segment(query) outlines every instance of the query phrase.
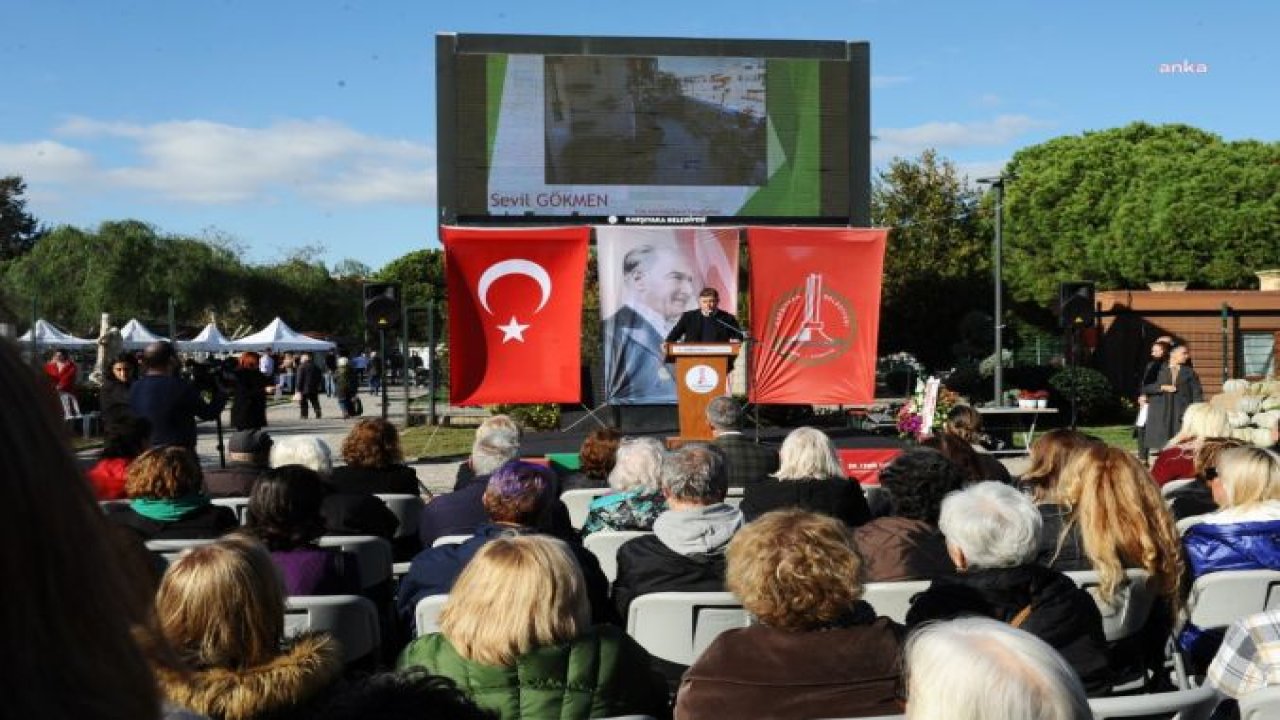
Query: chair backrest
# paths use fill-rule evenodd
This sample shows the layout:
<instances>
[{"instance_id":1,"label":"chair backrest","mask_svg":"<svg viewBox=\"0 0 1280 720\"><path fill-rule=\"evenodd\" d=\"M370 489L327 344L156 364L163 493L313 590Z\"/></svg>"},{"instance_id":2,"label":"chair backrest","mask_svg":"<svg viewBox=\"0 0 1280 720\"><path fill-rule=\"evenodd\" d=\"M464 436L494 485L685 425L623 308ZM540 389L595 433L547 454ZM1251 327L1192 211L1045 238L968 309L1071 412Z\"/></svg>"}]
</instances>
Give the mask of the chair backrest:
<instances>
[{"instance_id":1,"label":"chair backrest","mask_svg":"<svg viewBox=\"0 0 1280 720\"><path fill-rule=\"evenodd\" d=\"M244 526L247 522L247 509L249 502L249 497L228 497L224 498L213 498L211 501L213 504L229 508L235 513L240 525Z\"/></svg>"},{"instance_id":2,"label":"chair backrest","mask_svg":"<svg viewBox=\"0 0 1280 720\"><path fill-rule=\"evenodd\" d=\"M1186 615L1190 622L1203 629L1225 627L1245 616L1261 612L1280 608L1280 570L1235 570L1212 573L1196 578L1186 602Z\"/></svg>"},{"instance_id":3,"label":"chair backrest","mask_svg":"<svg viewBox=\"0 0 1280 720\"><path fill-rule=\"evenodd\" d=\"M439 620L440 615L448 599L447 593L423 597L418 603L415 609L415 619L416 631L418 636L440 631Z\"/></svg>"},{"instance_id":4,"label":"chair backrest","mask_svg":"<svg viewBox=\"0 0 1280 720\"><path fill-rule=\"evenodd\" d=\"M344 661L348 663L367 657L379 650L381 645L378 614L374 603L365 597L354 595L331 595L327 596L291 596L286 599L285 628L286 636L293 636L305 631L327 631L341 643Z\"/></svg>"},{"instance_id":5,"label":"chair backrest","mask_svg":"<svg viewBox=\"0 0 1280 720\"><path fill-rule=\"evenodd\" d=\"M1273 720L1280 717L1280 686L1262 688L1240 698L1239 702L1240 720Z\"/></svg>"},{"instance_id":6,"label":"chair backrest","mask_svg":"<svg viewBox=\"0 0 1280 720\"><path fill-rule=\"evenodd\" d=\"M322 547L336 547L357 556L362 590L376 587L391 581L393 558L392 548L388 540L375 536L322 536L316 543Z\"/></svg>"},{"instance_id":7,"label":"chair backrest","mask_svg":"<svg viewBox=\"0 0 1280 720\"><path fill-rule=\"evenodd\" d=\"M864 584L863 600L871 605L878 615L888 617L899 623L904 622L912 601L915 596L927 590L931 584L931 580L918 580L914 581L874 582Z\"/></svg>"},{"instance_id":8,"label":"chair backrest","mask_svg":"<svg viewBox=\"0 0 1280 720\"><path fill-rule=\"evenodd\" d=\"M379 498L397 518L400 523L396 533L397 538L417 535L420 515L424 506L421 496L412 494L378 494L374 496Z\"/></svg>"},{"instance_id":9,"label":"chair backrest","mask_svg":"<svg viewBox=\"0 0 1280 720\"><path fill-rule=\"evenodd\" d=\"M118 507L121 508L129 507L130 503L129 499L117 499L113 500L102 500L98 501L101 510L105 513L110 513L113 509Z\"/></svg>"},{"instance_id":10,"label":"chair backrest","mask_svg":"<svg viewBox=\"0 0 1280 720\"><path fill-rule=\"evenodd\" d=\"M160 555L167 563L171 563L179 557L185 550L213 543L217 539L211 538L201 539L160 539L145 541L147 549Z\"/></svg>"},{"instance_id":11,"label":"chair backrest","mask_svg":"<svg viewBox=\"0 0 1280 720\"><path fill-rule=\"evenodd\" d=\"M431 547L438 547L443 545L456 544L460 544L475 536L474 535L446 535L438 537L433 543Z\"/></svg>"},{"instance_id":12,"label":"chair backrest","mask_svg":"<svg viewBox=\"0 0 1280 720\"><path fill-rule=\"evenodd\" d=\"M589 505L595 498L615 492L612 488L588 488L568 490L560 494L560 499L567 508L571 524L575 528L582 529L588 514Z\"/></svg>"},{"instance_id":13,"label":"chair backrest","mask_svg":"<svg viewBox=\"0 0 1280 720\"><path fill-rule=\"evenodd\" d=\"M1124 718L1143 718L1151 716L1165 717L1161 713L1176 713L1169 720L1203 720L1209 717L1219 702L1216 691L1209 686L1173 692L1089 699L1089 705L1095 720L1108 720Z\"/></svg>"},{"instance_id":14,"label":"chair backrest","mask_svg":"<svg viewBox=\"0 0 1280 720\"><path fill-rule=\"evenodd\" d=\"M601 569L611 584L617 578L617 552L621 545L635 538L653 534L649 531L610 531L606 530L588 534L583 541L584 547L598 558Z\"/></svg>"},{"instance_id":15,"label":"chair backrest","mask_svg":"<svg viewBox=\"0 0 1280 720\"><path fill-rule=\"evenodd\" d=\"M1196 481L1196 478L1186 478L1170 481L1161 487L1161 492L1163 496L1167 498L1174 492Z\"/></svg>"},{"instance_id":16,"label":"chair backrest","mask_svg":"<svg viewBox=\"0 0 1280 720\"><path fill-rule=\"evenodd\" d=\"M1127 581L1117 592L1114 604L1108 604L1097 594L1101 582L1096 571L1073 571L1064 573L1081 588L1089 592L1097 605L1102 616L1104 632L1108 641L1113 642L1135 635L1142 630L1150 613L1155 596L1148 584L1150 576L1144 569L1127 569L1125 573Z\"/></svg>"},{"instance_id":17,"label":"chair backrest","mask_svg":"<svg viewBox=\"0 0 1280 720\"><path fill-rule=\"evenodd\" d=\"M736 508L740 506L744 495L744 488L740 487L729 487L724 502L729 505Z\"/></svg>"},{"instance_id":18,"label":"chair backrest","mask_svg":"<svg viewBox=\"0 0 1280 720\"><path fill-rule=\"evenodd\" d=\"M749 625L749 616L737 598L729 592L662 592L642 595L633 600L629 610L627 632L652 655L663 660L683 665L691 665L701 653L718 635L726 630L743 627Z\"/></svg>"}]
</instances>

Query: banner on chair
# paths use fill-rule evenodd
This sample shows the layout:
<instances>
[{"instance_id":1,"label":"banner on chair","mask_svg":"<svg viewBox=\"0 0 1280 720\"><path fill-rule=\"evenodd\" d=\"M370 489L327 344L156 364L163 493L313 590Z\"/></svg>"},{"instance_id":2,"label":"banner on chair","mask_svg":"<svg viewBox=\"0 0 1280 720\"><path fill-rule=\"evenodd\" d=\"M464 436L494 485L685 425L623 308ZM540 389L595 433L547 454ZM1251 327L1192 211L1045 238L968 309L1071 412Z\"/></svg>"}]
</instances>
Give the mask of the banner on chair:
<instances>
[{"instance_id":1,"label":"banner on chair","mask_svg":"<svg viewBox=\"0 0 1280 720\"><path fill-rule=\"evenodd\" d=\"M522 229L482 229L447 227L443 228L449 308L450 400L456 404L579 402L581 394L581 313L590 229L586 227Z\"/></svg>"},{"instance_id":2,"label":"banner on chair","mask_svg":"<svg viewBox=\"0 0 1280 720\"><path fill-rule=\"evenodd\" d=\"M675 404L677 388L663 357L662 343L683 313L698 307L698 295L704 287L716 288L720 296L720 309L736 316L739 228L603 227L596 228L606 400L612 404Z\"/></svg>"},{"instance_id":3,"label":"banner on chair","mask_svg":"<svg viewBox=\"0 0 1280 720\"><path fill-rule=\"evenodd\" d=\"M883 259L887 230L877 229L751 227L746 231L751 262L750 293L752 306L751 329L753 338L750 398L755 403L842 404L870 403L874 400L875 371Z\"/></svg>"}]
</instances>

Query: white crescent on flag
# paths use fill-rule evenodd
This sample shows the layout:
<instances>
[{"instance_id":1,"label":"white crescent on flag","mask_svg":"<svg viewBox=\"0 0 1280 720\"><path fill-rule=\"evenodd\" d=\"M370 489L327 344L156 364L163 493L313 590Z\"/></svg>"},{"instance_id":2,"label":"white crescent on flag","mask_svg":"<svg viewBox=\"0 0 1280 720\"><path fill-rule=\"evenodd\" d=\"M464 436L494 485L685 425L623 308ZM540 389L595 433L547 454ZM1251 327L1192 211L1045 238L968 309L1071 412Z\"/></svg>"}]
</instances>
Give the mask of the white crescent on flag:
<instances>
[{"instance_id":1,"label":"white crescent on flag","mask_svg":"<svg viewBox=\"0 0 1280 720\"><path fill-rule=\"evenodd\" d=\"M517 258L500 261L487 268L480 277L477 286L478 297L482 306L491 316L493 312L488 304L487 294L492 284L499 279L508 275L524 275L538 283L541 292L540 301L534 312L540 311L546 304L552 292L552 284L551 277L542 266L530 260Z\"/></svg>"}]
</instances>

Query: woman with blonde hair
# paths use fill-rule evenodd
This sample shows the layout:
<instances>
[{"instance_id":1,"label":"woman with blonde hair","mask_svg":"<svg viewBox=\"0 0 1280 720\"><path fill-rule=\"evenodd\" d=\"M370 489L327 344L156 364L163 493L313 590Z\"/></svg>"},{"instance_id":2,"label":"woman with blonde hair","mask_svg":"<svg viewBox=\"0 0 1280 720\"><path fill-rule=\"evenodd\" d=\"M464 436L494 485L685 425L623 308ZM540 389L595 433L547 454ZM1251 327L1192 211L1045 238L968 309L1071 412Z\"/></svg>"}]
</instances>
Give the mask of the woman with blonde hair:
<instances>
[{"instance_id":1,"label":"woman with blonde hair","mask_svg":"<svg viewBox=\"0 0 1280 720\"><path fill-rule=\"evenodd\" d=\"M1217 460L1216 473L1208 480L1211 492L1220 509L1216 512L1200 516L1184 533L1183 544L1192 581L1209 573L1229 570L1280 569L1280 456L1271 450L1255 447L1241 447L1222 451ZM1188 623L1179 636L1179 644L1202 666L1209 662L1221 641L1221 632L1206 632Z\"/></svg>"},{"instance_id":2,"label":"woman with blonde hair","mask_svg":"<svg viewBox=\"0 0 1280 720\"><path fill-rule=\"evenodd\" d=\"M1073 429L1057 428L1042 434L1032 442L1029 453L1030 467L1021 477L1019 483L1024 491L1030 495L1042 517L1042 526L1037 557L1037 563L1063 571L1087 570L1091 566L1082 546L1078 527L1066 523L1070 508L1060 497L1060 478L1063 470L1074 456L1084 450L1097 445L1097 441Z\"/></svg>"},{"instance_id":3,"label":"woman with blonde hair","mask_svg":"<svg viewBox=\"0 0 1280 720\"><path fill-rule=\"evenodd\" d=\"M819 512L835 517L851 527L862 525L872 518L861 484L845 475L830 438L820 430L810 427L800 427L788 434L781 447L779 470L757 482L746 484L740 509L748 522L774 509L793 507Z\"/></svg>"},{"instance_id":4,"label":"woman with blonde hair","mask_svg":"<svg viewBox=\"0 0 1280 720\"><path fill-rule=\"evenodd\" d=\"M1231 436L1231 426L1227 414L1222 410L1207 403L1198 402L1187 407L1179 431L1157 455L1151 469L1152 478L1161 486L1173 480L1194 477L1194 456L1206 438Z\"/></svg>"},{"instance_id":5,"label":"woman with blonde hair","mask_svg":"<svg viewBox=\"0 0 1280 720\"><path fill-rule=\"evenodd\" d=\"M339 646L328 634L304 634L284 643L284 593L276 568L263 545L237 532L210 544L187 551L167 570L155 599L161 632L187 665L186 672L163 667L155 668L161 688L168 700L217 720L249 720L255 718L307 717L309 707L342 675L342 658Z\"/></svg>"},{"instance_id":6,"label":"woman with blonde hair","mask_svg":"<svg viewBox=\"0 0 1280 720\"><path fill-rule=\"evenodd\" d=\"M1180 487L1161 489L1176 522L1186 519L1214 512L1219 508L1213 497L1211 482L1217 475L1217 461L1222 452L1229 449L1248 446L1244 441L1233 438L1205 438L1193 457L1194 479Z\"/></svg>"},{"instance_id":7,"label":"woman with blonde hair","mask_svg":"<svg viewBox=\"0 0 1280 720\"><path fill-rule=\"evenodd\" d=\"M419 637L407 647L397 663L401 669L418 666L453 680L483 708L495 711L502 720L525 718L590 718L633 714L667 716L665 683L648 669L651 659L647 652L619 628L603 625L592 627L585 580L572 554L563 542L541 534L492 539L477 552L453 585L440 619L441 632Z\"/></svg>"},{"instance_id":8,"label":"woman with blonde hair","mask_svg":"<svg viewBox=\"0 0 1280 720\"><path fill-rule=\"evenodd\" d=\"M677 697L677 715L683 720L748 717L797 718L878 715L897 712L898 659L904 634L901 627L887 618L877 616L874 609L862 600L861 561L849 529L834 517L797 510L771 511L737 533L728 548L727 585L757 622L745 628L729 630L719 635L686 672Z\"/></svg>"}]
</instances>

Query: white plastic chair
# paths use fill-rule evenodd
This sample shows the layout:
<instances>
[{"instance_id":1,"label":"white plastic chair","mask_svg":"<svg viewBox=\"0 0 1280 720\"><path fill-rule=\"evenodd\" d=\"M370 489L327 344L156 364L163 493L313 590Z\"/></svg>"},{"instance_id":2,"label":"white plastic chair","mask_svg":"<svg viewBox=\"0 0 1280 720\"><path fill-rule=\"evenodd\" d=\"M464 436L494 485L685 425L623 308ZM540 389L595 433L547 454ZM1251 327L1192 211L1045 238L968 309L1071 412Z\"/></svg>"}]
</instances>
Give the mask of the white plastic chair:
<instances>
[{"instance_id":1,"label":"white plastic chair","mask_svg":"<svg viewBox=\"0 0 1280 720\"><path fill-rule=\"evenodd\" d=\"M286 635L291 637L305 631L327 631L341 643L344 661L350 663L377 653L381 645L378 614L375 605L367 598L355 595L332 595L328 596L291 596L286 599L285 626Z\"/></svg>"},{"instance_id":2,"label":"white plastic chair","mask_svg":"<svg viewBox=\"0 0 1280 720\"><path fill-rule=\"evenodd\" d=\"M418 636L440 631L439 620L440 615L448 599L447 593L423 597L417 604L415 610L415 620L416 632Z\"/></svg>"},{"instance_id":3,"label":"white plastic chair","mask_svg":"<svg viewBox=\"0 0 1280 720\"><path fill-rule=\"evenodd\" d=\"M1280 717L1280 686L1264 688L1244 696L1238 701L1241 720L1273 720Z\"/></svg>"},{"instance_id":4,"label":"white plastic chair","mask_svg":"<svg viewBox=\"0 0 1280 720\"><path fill-rule=\"evenodd\" d=\"M649 531L613 531L606 530L588 534L583 541L583 546L598 559L602 571L611 584L616 579L618 570L617 551L623 544L635 538L653 534Z\"/></svg>"},{"instance_id":5,"label":"white plastic chair","mask_svg":"<svg viewBox=\"0 0 1280 720\"><path fill-rule=\"evenodd\" d=\"M319 546L340 548L344 552L353 553L357 558L362 590L367 590L390 582L392 575L393 554L390 543L381 537L373 536L323 536L316 541Z\"/></svg>"},{"instance_id":6,"label":"white plastic chair","mask_svg":"<svg viewBox=\"0 0 1280 720\"><path fill-rule=\"evenodd\" d=\"M379 498L398 519L399 525L395 537L400 538L410 536L416 536L418 532L419 517L424 506L421 496L411 494L376 494L375 497Z\"/></svg>"},{"instance_id":7,"label":"white plastic chair","mask_svg":"<svg viewBox=\"0 0 1280 720\"><path fill-rule=\"evenodd\" d=\"M1196 578L1186 602L1186 616L1188 621L1203 629L1214 628L1224 628L1239 619L1252 614L1280 608L1280 570L1237 570L1212 573Z\"/></svg>"},{"instance_id":8,"label":"white plastic chair","mask_svg":"<svg viewBox=\"0 0 1280 720\"><path fill-rule=\"evenodd\" d=\"M160 555L167 563L171 563L179 557L186 550L215 542L216 538L206 538L204 539L160 539L145 541L147 549Z\"/></svg>"},{"instance_id":9,"label":"white plastic chair","mask_svg":"<svg viewBox=\"0 0 1280 720\"><path fill-rule=\"evenodd\" d=\"M888 617L899 623L904 623L914 597L928 589L931 584L930 580L918 580L916 581L872 582L864 585L863 600L871 605L878 615Z\"/></svg>"},{"instance_id":10,"label":"white plastic chair","mask_svg":"<svg viewBox=\"0 0 1280 720\"><path fill-rule=\"evenodd\" d=\"M1172 712L1171 720L1203 720L1209 717L1219 702L1219 697L1212 688L1203 687L1172 692L1090 699L1089 704L1095 720L1114 720L1124 718L1143 718Z\"/></svg>"},{"instance_id":11,"label":"white plastic chair","mask_svg":"<svg viewBox=\"0 0 1280 720\"><path fill-rule=\"evenodd\" d=\"M706 647L721 633L730 629L745 627L749 624L749 616L737 598L729 592L662 592L642 595L632 601L628 615L627 632L652 655L667 661L683 665L691 665Z\"/></svg>"},{"instance_id":12,"label":"white plastic chair","mask_svg":"<svg viewBox=\"0 0 1280 720\"><path fill-rule=\"evenodd\" d=\"M1124 586L1118 589L1115 605L1107 605L1097 593L1101 582L1096 571L1073 571L1064 573L1079 587L1089 592L1099 608L1107 641L1111 643L1136 634L1146 625L1155 597L1148 584L1150 576L1144 569L1127 569L1125 573L1127 580Z\"/></svg>"},{"instance_id":13,"label":"white plastic chair","mask_svg":"<svg viewBox=\"0 0 1280 720\"><path fill-rule=\"evenodd\" d=\"M234 512L241 526L247 525L247 509L249 502L249 498L245 497L228 497L226 498L214 498L211 500L212 504L229 508Z\"/></svg>"},{"instance_id":14,"label":"white plastic chair","mask_svg":"<svg viewBox=\"0 0 1280 720\"><path fill-rule=\"evenodd\" d=\"M560 494L560 499L567 508L571 525L578 530L582 528L588 515L589 505L595 498L616 492L611 488L587 488L568 490Z\"/></svg>"},{"instance_id":15,"label":"white plastic chair","mask_svg":"<svg viewBox=\"0 0 1280 720\"><path fill-rule=\"evenodd\" d=\"M736 508L740 506L744 495L744 488L740 487L730 487L724 500L725 503Z\"/></svg>"}]
</instances>

